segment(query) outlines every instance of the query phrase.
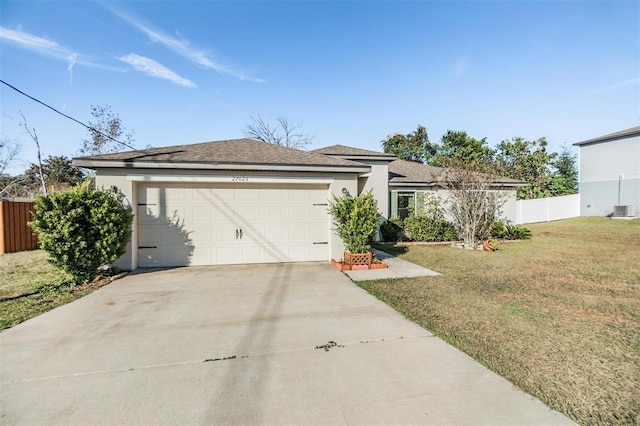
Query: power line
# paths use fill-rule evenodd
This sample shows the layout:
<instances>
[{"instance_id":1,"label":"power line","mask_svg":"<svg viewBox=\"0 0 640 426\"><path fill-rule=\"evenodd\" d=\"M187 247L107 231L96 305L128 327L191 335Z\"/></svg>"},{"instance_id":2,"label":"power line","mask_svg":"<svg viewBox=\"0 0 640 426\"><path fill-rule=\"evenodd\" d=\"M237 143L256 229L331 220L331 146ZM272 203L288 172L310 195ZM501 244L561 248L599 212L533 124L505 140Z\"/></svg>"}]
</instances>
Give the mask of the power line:
<instances>
[{"instance_id":1,"label":"power line","mask_svg":"<svg viewBox=\"0 0 640 426\"><path fill-rule=\"evenodd\" d=\"M0 78L0 82L4 84L17 92L38 103L52 110L60 115L77 123L83 126L89 130L97 133L113 141L133 150L136 150L136 148L126 143L120 141L74 118L61 112L47 104L31 96L8 83L1 79Z\"/></svg>"}]
</instances>

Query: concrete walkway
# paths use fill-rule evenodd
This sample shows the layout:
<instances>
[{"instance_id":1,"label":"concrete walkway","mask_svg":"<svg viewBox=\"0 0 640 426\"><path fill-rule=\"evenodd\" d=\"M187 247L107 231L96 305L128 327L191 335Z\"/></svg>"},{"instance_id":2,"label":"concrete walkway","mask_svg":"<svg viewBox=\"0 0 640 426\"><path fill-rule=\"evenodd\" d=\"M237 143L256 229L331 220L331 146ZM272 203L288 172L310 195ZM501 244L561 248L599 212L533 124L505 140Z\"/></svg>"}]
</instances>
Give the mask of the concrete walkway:
<instances>
[{"instance_id":1,"label":"concrete walkway","mask_svg":"<svg viewBox=\"0 0 640 426\"><path fill-rule=\"evenodd\" d=\"M328 263L180 268L129 275L85 297L0 333L0 423L8 425L156 425L217 424L374 425L378 424L473 425L568 425L572 422L401 315L361 289Z\"/></svg>"},{"instance_id":2,"label":"concrete walkway","mask_svg":"<svg viewBox=\"0 0 640 426\"><path fill-rule=\"evenodd\" d=\"M389 266L385 269L364 270L350 271L343 272L348 275L353 281L361 281L383 279L391 279L430 276L437 276L442 275L438 273L399 258L374 248L370 249L376 256L380 260Z\"/></svg>"}]
</instances>

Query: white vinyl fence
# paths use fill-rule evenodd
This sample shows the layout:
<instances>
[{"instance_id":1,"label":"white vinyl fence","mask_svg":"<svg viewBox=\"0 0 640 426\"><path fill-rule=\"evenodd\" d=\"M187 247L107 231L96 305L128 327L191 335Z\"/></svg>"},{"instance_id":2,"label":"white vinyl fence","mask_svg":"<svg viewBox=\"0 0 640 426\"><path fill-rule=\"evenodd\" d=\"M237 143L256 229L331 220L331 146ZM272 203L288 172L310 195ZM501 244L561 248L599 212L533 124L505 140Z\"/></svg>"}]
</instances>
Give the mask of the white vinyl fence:
<instances>
[{"instance_id":1,"label":"white vinyl fence","mask_svg":"<svg viewBox=\"0 0 640 426\"><path fill-rule=\"evenodd\" d=\"M580 194L538 199L516 201L516 224L524 224L540 222L545 222L576 217L580 216Z\"/></svg>"}]
</instances>

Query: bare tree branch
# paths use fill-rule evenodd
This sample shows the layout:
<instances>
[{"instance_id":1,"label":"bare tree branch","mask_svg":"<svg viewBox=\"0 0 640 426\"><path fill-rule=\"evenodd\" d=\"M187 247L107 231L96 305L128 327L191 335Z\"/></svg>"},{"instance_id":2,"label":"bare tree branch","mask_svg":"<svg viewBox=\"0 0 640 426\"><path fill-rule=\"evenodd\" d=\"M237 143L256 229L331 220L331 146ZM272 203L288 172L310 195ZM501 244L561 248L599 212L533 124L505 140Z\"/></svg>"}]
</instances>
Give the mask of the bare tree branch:
<instances>
[{"instance_id":1,"label":"bare tree branch","mask_svg":"<svg viewBox=\"0 0 640 426\"><path fill-rule=\"evenodd\" d=\"M21 147L19 143L15 141L7 139L3 139L5 140L0 141L0 175L3 175L6 169L16 157L20 151Z\"/></svg>"},{"instance_id":2,"label":"bare tree branch","mask_svg":"<svg viewBox=\"0 0 640 426\"><path fill-rule=\"evenodd\" d=\"M501 209L507 200L508 194L499 184L500 176L492 171L483 163L479 164L469 163L462 161L450 161L448 166L439 177L439 184L448 190L447 198L448 210L451 215L458 234L466 246L475 248L477 243L490 236L492 224L501 216Z\"/></svg>"},{"instance_id":3,"label":"bare tree branch","mask_svg":"<svg viewBox=\"0 0 640 426\"><path fill-rule=\"evenodd\" d=\"M280 115L277 119L277 125L272 125L258 114L257 118L250 117L253 122L245 127L245 135L250 138L267 143L298 149L302 149L312 143L315 137L306 132L302 123L295 124L285 117Z\"/></svg>"},{"instance_id":4,"label":"bare tree branch","mask_svg":"<svg viewBox=\"0 0 640 426\"><path fill-rule=\"evenodd\" d=\"M22 119L21 125L36 144L39 174L40 179L42 186L42 191L45 196L47 196L47 190L44 173L43 172L41 156L41 150L37 134L35 128L30 129L27 123L26 117L22 111L20 112Z\"/></svg>"}]
</instances>

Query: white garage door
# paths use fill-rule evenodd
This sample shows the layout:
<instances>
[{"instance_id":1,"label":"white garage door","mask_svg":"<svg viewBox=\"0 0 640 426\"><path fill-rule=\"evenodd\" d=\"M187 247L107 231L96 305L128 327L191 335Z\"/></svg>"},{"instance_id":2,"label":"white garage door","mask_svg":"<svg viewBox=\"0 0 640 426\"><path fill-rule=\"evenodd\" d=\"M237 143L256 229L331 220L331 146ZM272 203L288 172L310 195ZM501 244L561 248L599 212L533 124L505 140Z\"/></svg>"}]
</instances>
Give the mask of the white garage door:
<instances>
[{"instance_id":1,"label":"white garage door","mask_svg":"<svg viewBox=\"0 0 640 426\"><path fill-rule=\"evenodd\" d=\"M327 185L256 186L247 184L240 187L234 185L166 184L140 184L138 188L138 258L140 267L261 263L327 260L330 218L327 210L328 190Z\"/></svg>"}]
</instances>

